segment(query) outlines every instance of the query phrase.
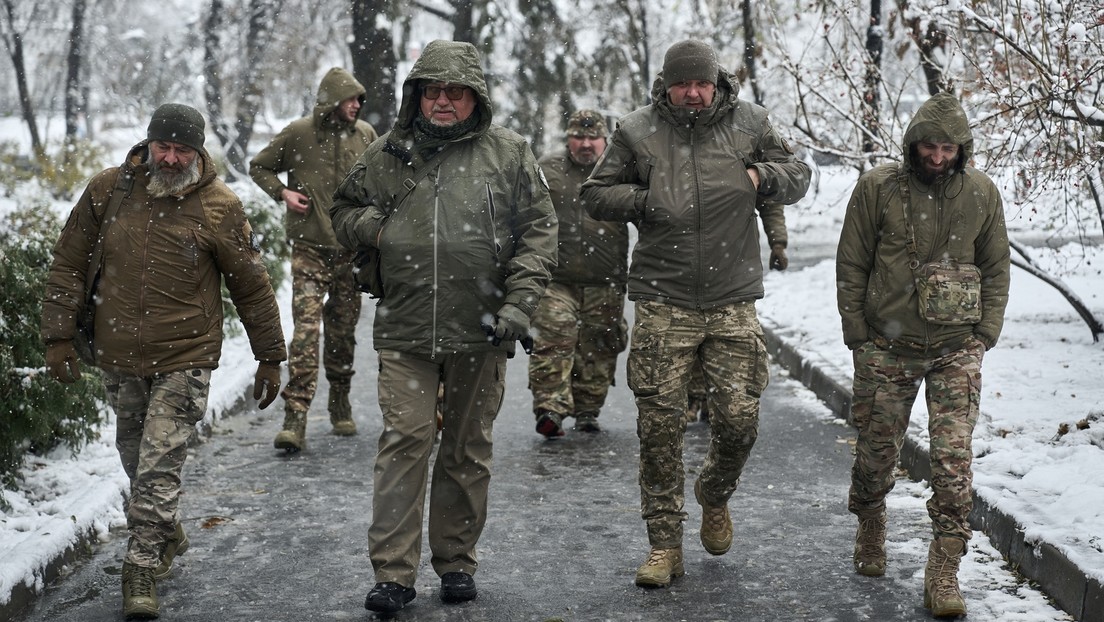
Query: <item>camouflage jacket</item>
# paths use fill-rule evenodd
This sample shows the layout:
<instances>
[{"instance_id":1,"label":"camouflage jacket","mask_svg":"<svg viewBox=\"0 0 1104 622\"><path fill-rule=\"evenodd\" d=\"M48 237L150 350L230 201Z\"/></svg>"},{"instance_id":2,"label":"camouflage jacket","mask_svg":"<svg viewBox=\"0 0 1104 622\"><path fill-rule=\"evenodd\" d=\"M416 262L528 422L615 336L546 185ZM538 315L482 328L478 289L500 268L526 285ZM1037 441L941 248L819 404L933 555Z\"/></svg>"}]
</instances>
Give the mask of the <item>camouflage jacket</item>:
<instances>
[{"instance_id":1,"label":"camouflage jacket","mask_svg":"<svg viewBox=\"0 0 1104 622\"><path fill-rule=\"evenodd\" d=\"M95 345L98 366L109 371L146 376L185 369L218 367L223 339L222 283L226 285L248 335L257 361L285 361L286 351L276 298L240 199L217 177L208 153L200 151L201 180L178 197L151 198L148 193L147 143L143 141L132 149L122 167L108 169L95 176L73 208L55 246L53 263L48 274L40 333L45 343L73 339L92 249L103 226L103 252L95 318ZM114 223L101 223L119 174L134 175L134 184L128 197L122 201Z\"/></svg>"},{"instance_id":2,"label":"camouflage jacket","mask_svg":"<svg viewBox=\"0 0 1104 622\"><path fill-rule=\"evenodd\" d=\"M293 121L251 160L249 173L254 182L270 196L282 203L281 193L285 187L305 194L310 200L310 209L304 214L288 209L285 216L285 230L289 242L330 249L341 248L334 235L329 213L333 192L368 145L378 136L371 125L361 119L347 125L331 115L339 103L352 96L364 97L366 89L342 68L332 68L321 81L312 115ZM287 185L280 181L278 174L287 171Z\"/></svg>"},{"instance_id":3,"label":"camouflage jacket","mask_svg":"<svg viewBox=\"0 0 1104 622\"><path fill-rule=\"evenodd\" d=\"M374 346L429 356L501 348L513 352L514 341L492 346L480 324L492 324L497 310L506 302L531 315L543 293L556 259L557 223L546 183L527 142L515 133L492 123L492 111L484 77L474 45L460 42L435 41L426 46L404 83L402 101L394 128L371 145L336 191L331 216L338 241L351 250L379 247L383 293L374 319ZM465 84L476 93L478 122L473 130L453 140L426 165L414 143L414 119L419 114L420 80ZM416 171L429 165L428 173L415 182Z\"/></svg>"},{"instance_id":4,"label":"camouflage jacket","mask_svg":"<svg viewBox=\"0 0 1104 622\"><path fill-rule=\"evenodd\" d=\"M1010 254L1000 193L988 176L968 164L973 151L973 139L965 113L955 97L944 93L932 97L920 107L904 133L904 163L880 165L860 177L849 201L837 251L837 301L846 345L852 349L877 337L887 340L889 348L929 354L959 347L973 334L989 348L995 345L1002 328L1010 280ZM907 190L909 219L916 234L915 242L921 264L946 257L978 266L982 277L982 319L974 325L947 326L926 322L920 315L914 272L910 265L902 190ZM913 143L945 137L961 146L955 170L927 185L917 176L911 152ZM901 170L906 174L904 188L898 177Z\"/></svg>"}]
</instances>

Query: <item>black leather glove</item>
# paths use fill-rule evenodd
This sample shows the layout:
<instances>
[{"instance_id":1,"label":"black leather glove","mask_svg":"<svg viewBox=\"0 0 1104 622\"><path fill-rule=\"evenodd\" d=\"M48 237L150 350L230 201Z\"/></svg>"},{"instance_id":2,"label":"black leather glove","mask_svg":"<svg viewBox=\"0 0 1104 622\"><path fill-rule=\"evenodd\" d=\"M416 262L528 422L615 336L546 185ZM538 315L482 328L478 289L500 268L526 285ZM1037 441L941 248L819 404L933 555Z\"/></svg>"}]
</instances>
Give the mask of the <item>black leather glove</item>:
<instances>
[{"instance_id":1,"label":"black leather glove","mask_svg":"<svg viewBox=\"0 0 1104 622\"><path fill-rule=\"evenodd\" d=\"M68 384L74 383L81 378L79 360L72 341L68 340L47 343L46 358L46 366L48 374L52 379Z\"/></svg>"},{"instance_id":2,"label":"black leather glove","mask_svg":"<svg viewBox=\"0 0 1104 622\"><path fill-rule=\"evenodd\" d=\"M517 307L511 304L504 304L497 313L494 329L494 338L499 341L507 341L523 339L529 335L530 324L529 317Z\"/></svg>"},{"instance_id":3,"label":"black leather glove","mask_svg":"<svg viewBox=\"0 0 1104 622\"><path fill-rule=\"evenodd\" d=\"M771 250L769 264L770 269L782 271L786 270L788 266L788 259L785 251L785 247L780 244L776 244L771 247Z\"/></svg>"},{"instance_id":4,"label":"black leather glove","mask_svg":"<svg viewBox=\"0 0 1104 622\"><path fill-rule=\"evenodd\" d=\"M253 397L259 401L258 407L262 410L268 406L275 400L278 395L281 384L280 362L267 362L263 361L259 363L255 378Z\"/></svg>"}]
</instances>

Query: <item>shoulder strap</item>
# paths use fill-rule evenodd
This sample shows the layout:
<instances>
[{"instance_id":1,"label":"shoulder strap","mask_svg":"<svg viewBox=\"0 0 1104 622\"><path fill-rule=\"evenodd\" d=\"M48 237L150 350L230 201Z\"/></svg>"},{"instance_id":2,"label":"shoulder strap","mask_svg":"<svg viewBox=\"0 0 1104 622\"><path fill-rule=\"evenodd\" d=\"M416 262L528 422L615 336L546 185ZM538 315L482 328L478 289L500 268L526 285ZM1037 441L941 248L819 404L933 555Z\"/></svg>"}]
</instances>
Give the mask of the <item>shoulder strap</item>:
<instances>
[{"instance_id":1,"label":"shoulder strap","mask_svg":"<svg viewBox=\"0 0 1104 622\"><path fill-rule=\"evenodd\" d=\"M133 174L120 167L115 185L102 218L86 275L85 292L85 301L91 301L99 271L99 266L102 256L102 243L107 226L115 219L122 202L131 192L134 181Z\"/></svg>"},{"instance_id":2,"label":"shoulder strap","mask_svg":"<svg viewBox=\"0 0 1104 622\"><path fill-rule=\"evenodd\" d=\"M909 266L914 271L918 269L920 265L918 250L916 244L916 234L909 213L910 191L908 173L905 168L904 163L899 163L897 178L900 190L902 209L904 220L906 227L906 237L905 241L907 250L909 255Z\"/></svg>"}]
</instances>

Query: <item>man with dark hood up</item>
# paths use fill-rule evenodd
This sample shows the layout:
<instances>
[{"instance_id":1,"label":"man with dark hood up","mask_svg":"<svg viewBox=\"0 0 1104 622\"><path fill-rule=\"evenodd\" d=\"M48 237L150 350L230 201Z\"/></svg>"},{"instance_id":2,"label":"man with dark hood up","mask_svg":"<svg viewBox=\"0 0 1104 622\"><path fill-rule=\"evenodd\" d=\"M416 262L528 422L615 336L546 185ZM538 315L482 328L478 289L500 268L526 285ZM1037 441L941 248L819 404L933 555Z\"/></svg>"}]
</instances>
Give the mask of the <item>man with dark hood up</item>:
<instances>
[{"instance_id":1,"label":"man with dark hood up","mask_svg":"<svg viewBox=\"0 0 1104 622\"><path fill-rule=\"evenodd\" d=\"M809 185L810 168L794 156L771 124L764 108L739 99L736 78L720 67L714 49L703 41L687 40L672 45L665 54L663 69L652 89L653 103L622 118L601 161L583 187L582 197L594 218L636 223L639 235L629 273L628 297L636 303L627 377L639 410L641 515L646 522L651 550L634 579L641 587L665 587L684 573L683 558L685 413L692 367L700 363L710 397L710 447L693 491L702 509L701 543L710 554L723 555L732 545L733 528L728 505L757 436L760 395L767 385L769 373L764 336L755 311L755 301L764 295L756 206L760 200L789 204L802 199Z\"/></svg>"},{"instance_id":2,"label":"man with dark hood up","mask_svg":"<svg viewBox=\"0 0 1104 622\"><path fill-rule=\"evenodd\" d=\"M627 329L623 315L629 241L627 223L599 221L587 214L578 191L605 150L607 135L605 121L598 111L582 109L572 114L568 121L566 147L542 157L539 163L548 180L558 220L558 263L533 318L534 349L529 361L529 386L532 392L537 432L550 439L564 435L563 422L569 417L575 417L574 430L584 432L600 432L598 417L614 378L618 354L627 346Z\"/></svg>"},{"instance_id":3,"label":"man with dark hood up","mask_svg":"<svg viewBox=\"0 0 1104 622\"><path fill-rule=\"evenodd\" d=\"M966 615L956 575L972 533L967 519L972 507L972 434L979 412L983 352L995 345L1002 328L1009 287L1010 253L1000 192L985 174L969 165L974 142L964 109L953 95L940 92L922 105L904 133L904 162L878 166L860 177L848 205L837 251L837 298L845 343L853 352L855 370L851 416L858 433L848 507L859 519L853 558L856 573L882 577L886 568L886 497L895 484L894 472L920 383L925 384L929 421L932 496L927 505L933 529L924 581L924 604L936 617Z\"/></svg>"},{"instance_id":4,"label":"man with dark hood up","mask_svg":"<svg viewBox=\"0 0 1104 622\"><path fill-rule=\"evenodd\" d=\"M84 305L96 305L90 357L102 371L106 395L117 417L116 446L131 485L126 510L129 539L122 569L123 609L128 618L157 618L160 612L155 582L169 576L175 556L186 552L189 543L179 519L181 480L188 442L206 411L212 370L218 367L223 339L222 283L226 285L259 363L255 379L254 397L262 410L276 399L280 385L280 365L286 354L278 307L258 246L239 198L216 176L215 165L204 148L204 120L196 109L180 104L164 104L154 112L144 140L131 149L123 165L96 174L72 210L56 244L46 288L41 327L49 376L66 384L81 377L74 340Z\"/></svg>"},{"instance_id":5,"label":"man with dark hood up","mask_svg":"<svg viewBox=\"0 0 1104 622\"><path fill-rule=\"evenodd\" d=\"M320 332L325 333L322 361L329 384L328 410L334 434L344 436L357 434L349 397L353 368L356 326L361 312L361 296L353 277L353 253L340 245L334 235L329 213L334 190L377 134L370 124L357 118L365 97L365 88L346 70L335 66L326 73L319 86L313 113L290 123L251 160L249 173L254 182L269 195L286 206L285 227L291 254L293 336L289 345L289 380L282 393L285 403L285 420L274 441L275 448L297 453L306 446L307 415L318 385ZM287 172L287 183L282 182L278 174Z\"/></svg>"},{"instance_id":6,"label":"man with dark hood up","mask_svg":"<svg viewBox=\"0 0 1104 622\"><path fill-rule=\"evenodd\" d=\"M378 250L378 278L383 291L374 318L374 345L379 354L378 392L383 422L374 469L373 512L367 543L377 582L367 595L365 608L385 615L400 610L415 597L415 581L421 553L422 527L439 383L443 383L443 426L430 484L428 535L432 567L441 578L440 598L448 604L475 598L476 545L485 524L492 452L492 427L503 399L506 361L518 340L527 340L530 322L556 259L556 219L544 177L528 144L517 134L492 123L492 108L478 52L470 43L437 40L426 46L404 82L401 106L393 128L369 147L337 190L331 214L337 239L350 250Z\"/></svg>"}]
</instances>

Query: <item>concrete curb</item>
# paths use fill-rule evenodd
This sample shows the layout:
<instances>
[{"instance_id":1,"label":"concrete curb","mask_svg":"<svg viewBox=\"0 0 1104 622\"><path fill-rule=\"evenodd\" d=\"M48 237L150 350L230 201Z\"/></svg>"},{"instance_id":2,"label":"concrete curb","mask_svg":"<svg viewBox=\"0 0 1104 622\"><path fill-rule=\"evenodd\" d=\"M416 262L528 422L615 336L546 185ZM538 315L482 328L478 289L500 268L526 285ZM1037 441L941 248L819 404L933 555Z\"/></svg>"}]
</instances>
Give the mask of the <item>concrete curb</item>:
<instances>
[{"instance_id":1,"label":"concrete curb","mask_svg":"<svg viewBox=\"0 0 1104 622\"><path fill-rule=\"evenodd\" d=\"M1104 622L1104 584L1090 577L1056 547L1045 542L1033 543L1026 540L1023 529L1018 521L980 498L975 488L970 519L972 527L988 535L994 546L1021 575L1035 582L1060 608L1082 622ZM769 353L781 366L813 392L837 415L849 420L852 392L824 371L817 362L806 358L779 336L785 332L764 319L762 323ZM915 481L926 480L931 476L927 447L920 446L914 439L906 437L900 458L901 465Z\"/></svg>"}]
</instances>

